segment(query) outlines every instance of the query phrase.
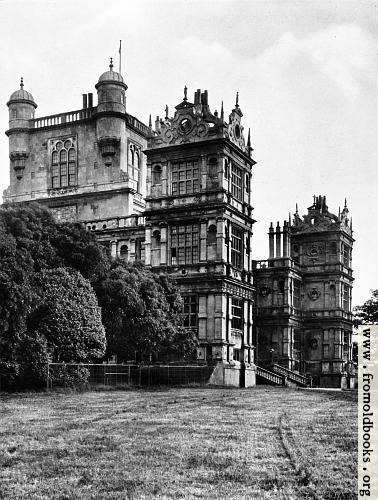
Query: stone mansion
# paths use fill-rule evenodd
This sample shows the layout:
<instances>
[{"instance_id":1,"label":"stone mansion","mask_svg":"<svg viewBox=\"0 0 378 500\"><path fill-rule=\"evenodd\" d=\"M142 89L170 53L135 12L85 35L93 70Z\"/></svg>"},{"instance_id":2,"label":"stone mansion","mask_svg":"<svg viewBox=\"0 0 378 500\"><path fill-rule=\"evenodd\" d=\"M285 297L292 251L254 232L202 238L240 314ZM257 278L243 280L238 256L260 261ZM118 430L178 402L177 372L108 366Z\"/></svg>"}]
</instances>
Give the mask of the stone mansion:
<instances>
[{"instance_id":1,"label":"stone mansion","mask_svg":"<svg viewBox=\"0 0 378 500\"><path fill-rule=\"evenodd\" d=\"M353 236L346 205L336 216L330 212L323 196L315 197L305 216L294 214L292 219L269 228L269 257L264 261L254 261L252 236L254 224L251 189L254 164L250 135L245 130L237 96L234 108L226 118L224 109L212 112L208 102L208 91L197 90L190 100L185 87L182 101L176 105L173 116L166 115L146 125L126 111L126 82L110 63L110 69L100 76L96 84L97 98L95 103L92 93L84 94L81 109L43 117L34 116L37 105L32 95L21 86L9 98L9 128L10 186L4 192L4 202L23 202L36 201L49 207L58 221L79 221L96 234L113 256L129 261L141 260L155 272L168 273L176 278L184 300L186 328L195 329L199 338L198 362L214 364L214 382L229 385L253 386L259 378L274 383L288 379L301 384L310 376L314 385L336 387L353 385L353 367L351 361L352 316L351 311Z\"/></svg>"}]
</instances>

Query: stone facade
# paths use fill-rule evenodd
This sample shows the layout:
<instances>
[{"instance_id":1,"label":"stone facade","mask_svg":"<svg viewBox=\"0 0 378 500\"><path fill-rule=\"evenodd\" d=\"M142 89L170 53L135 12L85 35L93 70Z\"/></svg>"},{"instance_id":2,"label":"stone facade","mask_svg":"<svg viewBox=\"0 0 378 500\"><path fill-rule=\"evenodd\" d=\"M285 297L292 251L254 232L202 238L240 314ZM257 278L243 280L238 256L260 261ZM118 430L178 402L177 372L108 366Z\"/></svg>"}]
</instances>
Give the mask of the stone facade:
<instances>
[{"instance_id":1,"label":"stone facade","mask_svg":"<svg viewBox=\"0 0 378 500\"><path fill-rule=\"evenodd\" d=\"M254 326L254 341L257 346L257 365L270 366L275 363L312 377L314 385L332 387L353 386L354 378L354 370L351 350L352 330L351 294L353 281L352 272L352 229L349 222L347 205L337 217L329 212L325 196L314 197L314 202L302 219L296 211L293 220L269 229L269 242L270 254L268 260L254 262L254 274L256 289L256 310Z\"/></svg>"},{"instance_id":2,"label":"stone facade","mask_svg":"<svg viewBox=\"0 0 378 500\"><path fill-rule=\"evenodd\" d=\"M252 261L252 231L254 222L251 194L253 161L250 136L245 137L238 97L234 108L226 121L222 105L220 113L210 111L207 91L196 90L192 103L188 100L186 87L183 98L170 118L168 107L164 119L156 118L155 127L145 125L126 112L125 95L128 86L110 63L110 69L101 75L96 85L98 104L93 105L93 94L83 94L83 109L35 119L36 104L31 94L21 86L9 99L10 186L4 193L4 200L10 202L39 201L51 209L58 221L79 221L96 234L112 255L130 261L141 260L155 272L169 274L177 279L184 299L186 327L196 331L199 339L198 362L215 365L211 382L228 385L253 386L256 382L255 351L259 364L266 367L274 361L291 370L312 375L317 384L334 386L343 383L350 359L351 323L350 303L352 280L351 262L352 234L346 206L338 218L329 213L324 198L318 197L303 220L296 212L293 221L269 230L270 254L268 261Z\"/></svg>"},{"instance_id":3,"label":"stone facade","mask_svg":"<svg viewBox=\"0 0 378 500\"><path fill-rule=\"evenodd\" d=\"M147 148L148 127L126 112L125 101L126 86L121 75L113 71L112 63L109 70L101 75L97 84L98 104L93 106L93 94L83 95L83 109L35 119L34 112L37 106L31 94L25 90L21 81L21 88L12 94L8 103L9 111L9 129L6 133L9 138L10 164L10 186L4 193L4 201L19 202L34 200L49 206L59 220L79 221L98 234L101 241L110 246L113 256L122 254L130 258L142 257L144 236L144 221L143 214L145 207L146 183L145 162L143 152Z\"/></svg>"},{"instance_id":4,"label":"stone facade","mask_svg":"<svg viewBox=\"0 0 378 500\"><path fill-rule=\"evenodd\" d=\"M146 230L145 252L146 264L156 271L172 274L179 282L188 318L187 326L196 330L199 340L198 361L218 363L226 384L234 385L236 379L244 385L254 385L254 348L252 344L253 285L251 245L252 229L253 224L250 187L254 161L251 156L250 140L245 141L241 122L242 114L237 101L227 123L224 119L222 108L220 115L210 112L207 92L196 91L193 104L187 100L185 89L184 99L175 109L174 117L157 122L155 133L150 139L148 148L145 152L147 157L147 203L145 212ZM231 365L235 371L228 370Z\"/></svg>"}]
</instances>

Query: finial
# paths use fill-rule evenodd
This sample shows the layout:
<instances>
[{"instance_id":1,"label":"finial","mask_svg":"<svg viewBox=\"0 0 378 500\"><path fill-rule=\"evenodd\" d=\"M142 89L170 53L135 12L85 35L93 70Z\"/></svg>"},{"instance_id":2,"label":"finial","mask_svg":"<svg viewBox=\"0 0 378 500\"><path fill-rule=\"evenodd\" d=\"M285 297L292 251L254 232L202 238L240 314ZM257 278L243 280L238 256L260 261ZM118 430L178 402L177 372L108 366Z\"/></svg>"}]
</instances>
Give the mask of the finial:
<instances>
[{"instance_id":1,"label":"finial","mask_svg":"<svg viewBox=\"0 0 378 500\"><path fill-rule=\"evenodd\" d=\"M298 215L299 214L298 211L298 203L296 203L296 209L295 214Z\"/></svg>"},{"instance_id":2,"label":"finial","mask_svg":"<svg viewBox=\"0 0 378 500\"><path fill-rule=\"evenodd\" d=\"M187 101L187 87L185 84L184 91L184 96L183 101Z\"/></svg>"},{"instance_id":3,"label":"finial","mask_svg":"<svg viewBox=\"0 0 378 500\"><path fill-rule=\"evenodd\" d=\"M149 118L149 128L152 128L152 117L150 113Z\"/></svg>"},{"instance_id":4,"label":"finial","mask_svg":"<svg viewBox=\"0 0 378 500\"><path fill-rule=\"evenodd\" d=\"M250 148L251 148L251 138L250 133L250 129L249 127L248 132L247 147Z\"/></svg>"},{"instance_id":5,"label":"finial","mask_svg":"<svg viewBox=\"0 0 378 500\"><path fill-rule=\"evenodd\" d=\"M345 198L344 210L345 209L347 208L347 199Z\"/></svg>"},{"instance_id":6,"label":"finial","mask_svg":"<svg viewBox=\"0 0 378 500\"><path fill-rule=\"evenodd\" d=\"M291 217L291 212L289 212L288 223L289 227L291 227L291 222L292 224Z\"/></svg>"},{"instance_id":7,"label":"finial","mask_svg":"<svg viewBox=\"0 0 378 500\"><path fill-rule=\"evenodd\" d=\"M353 229L353 221L351 216L350 223L350 228L352 232Z\"/></svg>"},{"instance_id":8,"label":"finial","mask_svg":"<svg viewBox=\"0 0 378 500\"><path fill-rule=\"evenodd\" d=\"M166 114L165 118L168 118L169 110L168 105L166 105L165 110L165 116Z\"/></svg>"},{"instance_id":9,"label":"finial","mask_svg":"<svg viewBox=\"0 0 378 500\"><path fill-rule=\"evenodd\" d=\"M110 57L110 66L109 64L110 71L113 71L113 59L114 58Z\"/></svg>"},{"instance_id":10,"label":"finial","mask_svg":"<svg viewBox=\"0 0 378 500\"><path fill-rule=\"evenodd\" d=\"M239 94L237 91L236 96L236 102L235 107L238 108L239 106Z\"/></svg>"},{"instance_id":11,"label":"finial","mask_svg":"<svg viewBox=\"0 0 378 500\"><path fill-rule=\"evenodd\" d=\"M221 108L221 114L220 116L221 120L224 120L224 110L223 101L222 99Z\"/></svg>"},{"instance_id":12,"label":"finial","mask_svg":"<svg viewBox=\"0 0 378 500\"><path fill-rule=\"evenodd\" d=\"M23 77L21 77L20 86L21 89L23 89L24 85L23 81Z\"/></svg>"}]
</instances>

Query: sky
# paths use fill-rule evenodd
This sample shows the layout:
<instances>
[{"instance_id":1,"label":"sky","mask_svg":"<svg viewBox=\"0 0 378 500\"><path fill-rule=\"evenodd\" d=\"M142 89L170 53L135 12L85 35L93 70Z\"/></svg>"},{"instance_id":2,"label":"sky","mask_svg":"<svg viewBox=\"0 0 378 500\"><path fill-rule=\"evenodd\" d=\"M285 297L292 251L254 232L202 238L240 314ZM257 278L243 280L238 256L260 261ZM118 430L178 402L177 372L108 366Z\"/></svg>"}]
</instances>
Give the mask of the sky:
<instances>
[{"instance_id":1,"label":"sky","mask_svg":"<svg viewBox=\"0 0 378 500\"><path fill-rule=\"evenodd\" d=\"M377 150L378 112L377 2L372 0L156 0L152 1L98 0L0 0L0 130L8 129L8 111L6 103L23 76L26 90L32 93L37 104L36 117L82 108L82 93L94 92L99 75L108 69L109 57L113 57L117 70L119 41L122 40L122 73L127 85L127 111L147 124L149 114L163 116L167 104L172 115L175 106L182 100L184 86L188 86L188 98L199 88L209 91L210 108L219 111L223 99L226 115L232 111L237 90L245 129L250 128L256 163L253 182L254 228L254 259L263 259L268 257L267 231L270 222L283 222L299 203L299 214L305 214L315 195L326 195L330 211L337 214L346 197L352 219L355 239L353 261L355 281L353 303L359 305L369 298L371 289L378 289L378 202ZM8 138L0 133L0 192L9 185Z\"/></svg>"}]
</instances>

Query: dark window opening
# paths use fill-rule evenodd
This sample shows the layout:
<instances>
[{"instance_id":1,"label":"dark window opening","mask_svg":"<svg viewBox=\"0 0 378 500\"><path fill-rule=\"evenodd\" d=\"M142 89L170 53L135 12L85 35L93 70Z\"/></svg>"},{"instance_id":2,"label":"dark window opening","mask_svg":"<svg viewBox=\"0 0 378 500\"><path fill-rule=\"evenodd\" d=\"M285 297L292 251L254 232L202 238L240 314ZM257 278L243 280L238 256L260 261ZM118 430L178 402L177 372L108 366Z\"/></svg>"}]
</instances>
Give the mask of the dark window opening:
<instances>
[{"instance_id":1,"label":"dark window opening","mask_svg":"<svg viewBox=\"0 0 378 500\"><path fill-rule=\"evenodd\" d=\"M210 225L208 229L207 238L207 244L216 244L216 236L217 230L215 225Z\"/></svg>"},{"instance_id":2,"label":"dark window opening","mask_svg":"<svg viewBox=\"0 0 378 500\"><path fill-rule=\"evenodd\" d=\"M231 188L231 192L234 197L241 202L242 198L242 171L240 168L233 164L232 167Z\"/></svg>"},{"instance_id":3,"label":"dark window opening","mask_svg":"<svg viewBox=\"0 0 378 500\"><path fill-rule=\"evenodd\" d=\"M152 176L152 182L154 185L157 184L161 184L161 178L162 170L160 165L157 165L153 167Z\"/></svg>"},{"instance_id":4,"label":"dark window opening","mask_svg":"<svg viewBox=\"0 0 378 500\"><path fill-rule=\"evenodd\" d=\"M199 229L197 224L187 224L185 225L175 226L171 227L171 264L174 265L197 263L199 258Z\"/></svg>"},{"instance_id":5,"label":"dark window opening","mask_svg":"<svg viewBox=\"0 0 378 500\"><path fill-rule=\"evenodd\" d=\"M293 285L294 283L293 292L293 306L296 308L300 308L300 281L298 280L294 280Z\"/></svg>"},{"instance_id":6,"label":"dark window opening","mask_svg":"<svg viewBox=\"0 0 378 500\"><path fill-rule=\"evenodd\" d=\"M231 231L232 235L231 244L231 263L234 267L238 268L242 268L242 249L243 235L243 231L239 229L232 225Z\"/></svg>"},{"instance_id":7,"label":"dark window opening","mask_svg":"<svg viewBox=\"0 0 378 500\"><path fill-rule=\"evenodd\" d=\"M128 246L126 245L122 245L120 249L120 258L126 260L127 260L128 256Z\"/></svg>"},{"instance_id":8,"label":"dark window opening","mask_svg":"<svg viewBox=\"0 0 378 500\"><path fill-rule=\"evenodd\" d=\"M232 298L231 309L231 325L233 329L235 329L242 330L243 324L243 300L238 298Z\"/></svg>"},{"instance_id":9,"label":"dark window opening","mask_svg":"<svg viewBox=\"0 0 378 500\"><path fill-rule=\"evenodd\" d=\"M184 308L183 313L184 311L184 322L183 320L184 327L197 327L198 319L198 303L196 295L189 295L183 296Z\"/></svg>"},{"instance_id":10,"label":"dark window opening","mask_svg":"<svg viewBox=\"0 0 378 500\"><path fill-rule=\"evenodd\" d=\"M177 162L172 164L172 180L171 187L172 195L176 195L189 194L198 192L199 188L199 172L198 163L197 159L192 161L187 161Z\"/></svg>"}]
</instances>

